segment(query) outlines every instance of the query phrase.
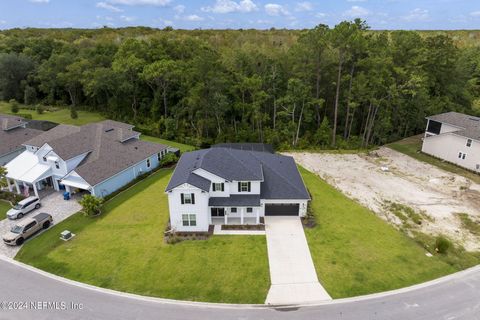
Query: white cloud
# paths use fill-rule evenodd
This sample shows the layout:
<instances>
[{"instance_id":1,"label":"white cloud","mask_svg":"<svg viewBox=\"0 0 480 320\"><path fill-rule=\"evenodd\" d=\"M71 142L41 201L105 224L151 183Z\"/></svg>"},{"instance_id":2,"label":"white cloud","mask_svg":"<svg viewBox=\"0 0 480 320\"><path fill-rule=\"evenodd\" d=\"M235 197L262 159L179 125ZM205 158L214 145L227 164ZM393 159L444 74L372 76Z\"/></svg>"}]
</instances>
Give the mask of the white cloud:
<instances>
[{"instance_id":1,"label":"white cloud","mask_svg":"<svg viewBox=\"0 0 480 320\"><path fill-rule=\"evenodd\" d=\"M205 12L210 12L222 14L230 13L235 12L239 12L246 13L258 10L257 5L251 0L242 0L238 2L230 0L216 0L216 1L213 7L202 7L201 10Z\"/></svg>"},{"instance_id":2,"label":"white cloud","mask_svg":"<svg viewBox=\"0 0 480 320\"><path fill-rule=\"evenodd\" d=\"M38 4L43 3L48 3L51 1L49 0L29 0L30 2L35 3L40 3Z\"/></svg>"},{"instance_id":3,"label":"white cloud","mask_svg":"<svg viewBox=\"0 0 480 320\"><path fill-rule=\"evenodd\" d=\"M98 2L96 5L97 8L100 8L108 10L114 12L123 12L123 10L108 3L104 2Z\"/></svg>"},{"instance_id":4,"label":"white cloud","mask_svg":"<svg viewBox=\"0 0 480 320\"><path fill-rule=\"evenodd\" d=\"M121 17L120 15L120 19L126 22L131 22L137 19L134 17L122 15Z\"/></svg>"},{"instance_id":5,"label":"white cloud","mask_svg":"<svg viewBox=\"0 0 480 320\"><path fill-rule=\"evenodd\" d=\"M186 7L183 5L178 5L174 7L173 10L178 14L182 14L185 10Z\"/></svg>"},{"instance_id":6,"label":"white cloud","mask_svg":"<svg viewBox=\"0 0 480 320\"><path fill-rule=\"evenodd\" d=\"M353 18L363 17L369 15L370 13L368 10L362 7L358 6L352 6L350 9L344 12L344 16L350 17Z\"/></svg>"},{"instance_id":7,"label":"white cloud","mask_svg":"<svg viewBox=\"0 0 480 320\"><path fill-rule=\"evenodd\" d=\"M328 15L325 13L319 12L315 14L315 17L318 18L324 18Z\"/></svg>"},{"instance_id":8,"label":"white cloud","mask_svg":"<svg viewBox=\"0 0 480 320\"><path fill-rule=\"evenodd\" d=\"M269 3L264 6L265 10L266 13L271 16L288 15L290 14L288 10L283 6L278 4Z\"/></svg>"},{"instance_id":9,"label":"white cloud","mask_svg":"<svg viewBox=\"0 0 480 320\"><path fill-rule=\"evenodd\" d=\"M171 2L171 0L108 0L108 2L112 4L123 5L135 6L140 5L162 6L165 6Z\"/></svg>"},{"instance_id":10,"label":"white cloud","mask_svg":"<svg viewBox=\"0 0 480 320\"><path fill-rule=\"evenodd\" d=\"M313 9L313 4L309 2L300 2L296 4L295 11L301 12L304 11L312 11Z\"/></svg>"},{"instance_id":11,"label":"white cloud","mask_svg":"<svg viewBox=\"0 0 480 320\"><path fill-rule=\"evenodd\" d=\"M2 20L0 20L0 25L6 24L7 22L8 21Z\"/></svg>"},{"instance_id":12,"label":"white cloud","mask_svg":"<svg viewBox=\"0 0 480 320\"><path fill-rule=\"evenodd\" d=\"M409 12L409 14L403 17L404 20L411 21L424 21L429 19L429 11L425 9L417 8Z\"/></svg>"},{"instance_id":13,"label":"white cloud","mask_svg":"<svg viewBox=\"0 0 480 320\"><path fill-rule=\"evenodd\" d=\"M480 17L480 11L473 11L475 12L471 12L470 15L471 16L476 17Z\"/></svg>"},{"instance_id":14,"label":"white cloud","mask_svg":"<svg viewBox=\"0 0 480 320\"><path fill-rule=\"evenodd\" d=\"M189 15L183 18L186 20L189 21L203 21L204 19L204 18L199 16L195 14L191 14L193 15Z\"/></svg>"}]
</instances>

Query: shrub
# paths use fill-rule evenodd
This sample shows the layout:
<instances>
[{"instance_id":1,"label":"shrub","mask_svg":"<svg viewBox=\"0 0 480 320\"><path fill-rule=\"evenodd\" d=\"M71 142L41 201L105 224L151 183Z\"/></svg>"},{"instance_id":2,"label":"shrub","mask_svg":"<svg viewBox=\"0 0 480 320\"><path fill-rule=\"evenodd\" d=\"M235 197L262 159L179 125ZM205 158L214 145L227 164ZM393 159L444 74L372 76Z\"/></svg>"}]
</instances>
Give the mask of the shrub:
<instances>
[{"instance_id":1,"label":"shrub","mask_svg":"<svg viewBox=\"0 0 480 320\"><path fill-rule=\"evenodd\" d=\"M88 194L83 196L79 203L82 206L84 214L87 216L92 216L99 215L101 212L101 206L103 202L103 199Z\"/></svg>"},{"instance_id":2,"label":"shrub","mask_svg":"<svg viewBox=\"0 0 480 320\"><path fill-rule=\"evenodd\" d=\"M445 254L446 254L450 247L451 247L451 243L448 239L443 236L439 236L436 238L435 245L435 249L438 253Z\"/></svg>"},{"instance_id":3,"label":"shrub","mask_svg":"<svg viewBox=\"0 0 480 320\"><path fill-rule=\"evenodd\" d=\"M70 110L70 115L71 119L76 119L78 118L78 114L75 108L73 107L71 107Z\"/></svg>"},{"instance_id":4,"label":"shrub","mask_svg":"<svg viewBox=\"0 0 480 320\"><path fill-rule=\"evenodd\" d=\"M163 166L168 166L173 164L177 162L178 161L178 157L173 153L170 152L165 155L164 156L161 160L160 164Z\"/></svg>"},{"instance_id":5,"label":"shrub","mask_svg":"<svg viewBox=\"0 0 480 320\"><path fill-rule=\"evenodd\" d=\"M35 109L36 109L37 114L43 114L44 112L44 107L41 105L37 105Z\"/></svg>"},{"instance_id":6,"label":"shrub","mask_svg":"<svg viewBox=\"0 0 480 320\"><path fill-rule=\"evenodd\" d=\"M20 107L19 109L19 105L18 103L15 99L11 99L10 101L9 99L9 102L11 106L11 112L16 114L17 112L18 114Z\"/></svg>"}]
</instances>

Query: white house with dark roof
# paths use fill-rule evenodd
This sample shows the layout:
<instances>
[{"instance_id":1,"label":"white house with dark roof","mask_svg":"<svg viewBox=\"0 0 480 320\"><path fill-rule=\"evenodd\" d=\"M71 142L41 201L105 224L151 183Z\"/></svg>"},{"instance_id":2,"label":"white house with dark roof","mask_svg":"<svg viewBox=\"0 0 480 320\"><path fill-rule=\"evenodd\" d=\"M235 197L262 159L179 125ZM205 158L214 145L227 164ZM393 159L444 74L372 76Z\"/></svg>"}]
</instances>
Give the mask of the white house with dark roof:
<instances>
[{"instance_id":1,"label":"white house with dark roof","mask_svg":"<svg viewBox=\"0 0 480 320\"><path fill-rule=\"evenodd\" d=\"M263 151L250 151L229 147L217 146L213 148L184 153L180 159L166 189L169 203L171 229L182 232L207 232L211 224L259 224L263 216L278 215L305 216L310 197L300 174L292 157L285 156Z\"/></svg>"},{"instance_id":2,"label":"white house with dark roof","mask_svg":"<svg viewBox=\"0 0 480 320\"><path fill-rule=\"evenodd\" d=\"M423 141L422 152L436 157L473 171L480 173L480 118L455 112L450 112L427 117L427 126Z\"/></svg>"},{"instance_id":3,"label":"white house with dark roof","mask_svg":"<svg viewBox=\"0 0 480 320\"><path fill-rule=\"evenodd\" d=\"M23 143L27 149L7 164L7 179L10 190L25 194L33 193L38 196L38 191L49 187L58 191L65 190L69 192L80 191L85 191L99 197L104 197L129 183L140 175L153 169L158 166L162 157L171 149L164 145L139 140L140 134L133 130L133 126L115 121L107 120L97 123L88 124L80 127L68 125L60 125L36 136Z\"/></svg>"},{"instance_id":4,"label":"white house with dark roof","mask_svg":"<svg viewBox=\"0 0 480 320\"><path fill-rule=\"evenodd\" d=\"M24 119L20 117L0 114L0 166L4 166L13 159L25 150L25 146L23 144L27 141L42 133L42 131L34 129L27 128L27 123Z\"/></svg>"}]
</instances>

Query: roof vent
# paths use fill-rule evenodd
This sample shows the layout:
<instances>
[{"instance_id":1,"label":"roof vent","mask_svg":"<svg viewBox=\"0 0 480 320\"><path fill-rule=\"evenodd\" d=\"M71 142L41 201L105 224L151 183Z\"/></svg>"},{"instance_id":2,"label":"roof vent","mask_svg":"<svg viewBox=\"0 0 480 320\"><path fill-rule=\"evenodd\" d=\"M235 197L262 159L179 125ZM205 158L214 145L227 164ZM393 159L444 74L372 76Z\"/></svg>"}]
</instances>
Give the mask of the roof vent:
<instances>
[{"instance_id":1,"label":"roof vent","mask_svg":"<svg viewBox=\"0 0 480 320\"><path fill-rule=\"evenodd\" d=\"M109 128L111 129L107 129L106 128L105 133L109 132L114 131L114 128Z\"/></svg>"},{"instance_id":2,"label":"roof vent","mask_svg":"<svg viewBox=\"0 0 480 320\"><path fill-rule=\"evenodd\" d=\"M138 147L136 146L133 148L136 150L138 150Z\"/></svg>"},{"instance_id":3,"label":"roof vent","mask_svg":"<svg viewBox=\"0 0 480 320\"><path fill-rule=\"evenodd\" d=\"M480 121L480 119L478 118L469 118L469 120L476 121L478 121L476 122Z\"/></svg>"}]
</instances>

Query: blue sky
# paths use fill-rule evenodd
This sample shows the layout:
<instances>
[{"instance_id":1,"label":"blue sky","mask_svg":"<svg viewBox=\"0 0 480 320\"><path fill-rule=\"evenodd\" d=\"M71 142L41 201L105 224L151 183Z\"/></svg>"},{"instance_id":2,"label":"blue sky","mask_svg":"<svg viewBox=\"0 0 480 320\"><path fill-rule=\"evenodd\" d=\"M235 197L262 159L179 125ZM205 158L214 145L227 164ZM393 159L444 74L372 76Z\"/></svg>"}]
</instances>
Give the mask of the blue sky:
<instances>
[{"instance_id":1,"label":"blue sky","mask_svg":"<svg viewBox=\"0 0 480 320\"><path fill-rule=\"evenodd\" d=\"M321 23L333 26L340 21L353 19L357 17L364 18L373 29L480 29L480 0L336 0L332 1L274 0L203 0L199 1L177 0L0 0L0 29L19 27L64 27L97 28L107 25L111 27L136 26L141 25L162 28L168 25L177 28L255 28L264 29L272 27L281 28L309 28Z\"/></svg>"}]
</instances>

